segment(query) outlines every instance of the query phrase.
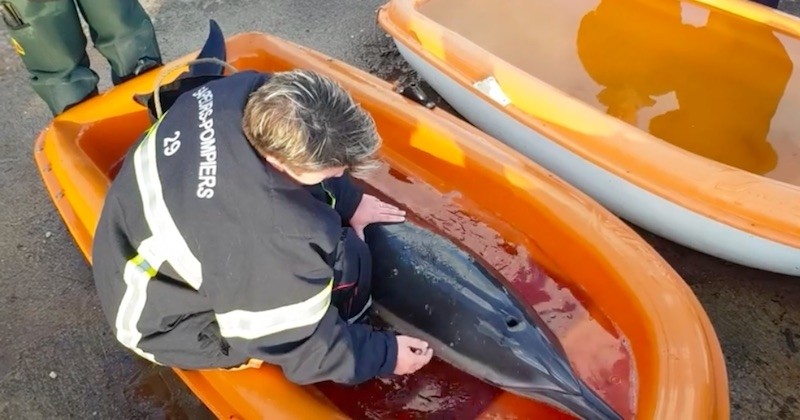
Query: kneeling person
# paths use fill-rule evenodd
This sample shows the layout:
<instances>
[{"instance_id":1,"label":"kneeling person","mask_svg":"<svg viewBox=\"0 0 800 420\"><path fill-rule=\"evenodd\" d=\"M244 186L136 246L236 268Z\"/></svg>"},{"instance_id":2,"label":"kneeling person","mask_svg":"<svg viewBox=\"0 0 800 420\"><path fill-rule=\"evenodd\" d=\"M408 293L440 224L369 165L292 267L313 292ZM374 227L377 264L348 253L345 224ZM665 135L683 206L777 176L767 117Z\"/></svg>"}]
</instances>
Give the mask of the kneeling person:
<instances>
[{"instance_id":1,"label":"kneeling person","mask_svg":"<svg viewBox=\"0 0 800 420\"><path fill-rule=\"evenodd\" d=\"M315 73L298 70L271 75L247 71L215 80L182 95L129 152L106 197L93 244L93 271L102 306L119 342L151 362L186 369L234 368L262 361L281 366L288 379L301 384L327 380L354 385L377 376L412 373L429 362L432 352L424 341L380 331L356 322L370 304L371 257L363 238L363 228L370 223L404 221L403 211L361 191L347 173L360 174L373 167L380 141L372 120L339 85Z\"/></svg>"}]
</instances>

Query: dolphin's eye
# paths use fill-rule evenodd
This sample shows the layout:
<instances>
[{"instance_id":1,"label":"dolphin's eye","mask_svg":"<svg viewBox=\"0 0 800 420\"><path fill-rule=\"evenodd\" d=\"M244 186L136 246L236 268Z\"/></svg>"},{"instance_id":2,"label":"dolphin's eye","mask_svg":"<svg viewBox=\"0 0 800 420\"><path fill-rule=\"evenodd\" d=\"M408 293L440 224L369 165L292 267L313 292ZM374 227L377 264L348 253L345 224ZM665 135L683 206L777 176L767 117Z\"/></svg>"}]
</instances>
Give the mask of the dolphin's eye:
<instances>
[{"instance_id":1,"label":"dolphin's eye","mask_svg":"<svg viewBox=\"0 0 800 420\"><path fill-rule=\"evenodd\" d=\"M509 315L506 319L506 324L508 328L512 330L519 329L520 326L521 328L521 324L520 320L513 316Z\"/></svg>"}]
</instances>

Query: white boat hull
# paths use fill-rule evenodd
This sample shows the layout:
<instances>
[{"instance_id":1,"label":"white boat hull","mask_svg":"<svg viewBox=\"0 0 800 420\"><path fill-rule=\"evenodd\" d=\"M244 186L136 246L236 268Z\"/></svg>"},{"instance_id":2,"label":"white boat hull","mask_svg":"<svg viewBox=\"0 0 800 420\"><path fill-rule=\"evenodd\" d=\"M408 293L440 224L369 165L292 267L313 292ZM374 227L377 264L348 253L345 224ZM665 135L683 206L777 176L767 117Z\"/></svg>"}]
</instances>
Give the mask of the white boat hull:
<instances>
[{"instance_id":1,"label":"white boat hull","mask_svg":"<svg viewBox=\"0 0 800 420\"><path fill-rule=\"evenodd\" d=\"M720 222L669 201L589 162L565 149L529 127L521 123L444 74L397 40L394 41L405 60L455 109L469 121L485 132L510 146L592 197L618 216L651 232L692 249L735 263L767 271L796 276L800 276L800 249L757 236Z\"/></svg>"}]
</instances>

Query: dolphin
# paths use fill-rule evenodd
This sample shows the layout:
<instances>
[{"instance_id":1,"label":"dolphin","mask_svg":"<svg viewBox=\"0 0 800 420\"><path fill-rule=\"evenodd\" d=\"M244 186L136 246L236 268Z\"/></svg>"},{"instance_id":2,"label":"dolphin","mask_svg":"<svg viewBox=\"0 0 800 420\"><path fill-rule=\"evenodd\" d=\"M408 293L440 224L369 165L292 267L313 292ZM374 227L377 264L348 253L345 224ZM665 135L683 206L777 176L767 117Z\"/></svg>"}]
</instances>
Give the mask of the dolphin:
<instances>
[{"instance_id":1,"label":"dolphin","mask_svg":"<svg viewBox=\"0 0 800 420\"><path fill-rule=\"evenodd\" d=\"M372 288L373 308L377 315L401 333L425 339L438 357L457 368L498 388L551 405L584 419L622 419L620 415L582 381L570 366L565 351L554 334L536 313L471 256L440 235L407 221L399 224L372 224L365 231L365 239L372 254Z\"/></svg>"}]
</instances>

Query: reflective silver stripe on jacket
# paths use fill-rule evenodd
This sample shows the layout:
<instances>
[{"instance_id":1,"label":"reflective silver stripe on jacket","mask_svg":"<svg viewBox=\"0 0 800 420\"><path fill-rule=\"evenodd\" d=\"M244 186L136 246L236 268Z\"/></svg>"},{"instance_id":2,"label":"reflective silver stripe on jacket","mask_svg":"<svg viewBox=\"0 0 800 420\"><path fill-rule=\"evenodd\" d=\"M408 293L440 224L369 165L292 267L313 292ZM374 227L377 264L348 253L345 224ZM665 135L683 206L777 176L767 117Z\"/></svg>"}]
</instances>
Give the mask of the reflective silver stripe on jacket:
<instances>
[{"instance_id":1,"label":"reflective silver stripe on jacket","mask_svg":"<svg viewBox=\"0 0 800 420\"><path fill-rule=\"evenodd\" d=\"M145 352L138 347L142 335L137 326L147 299L147 286L164 260L152 252L155 237L151 237L141 243L137 250L138 254L127 262L124 269L123 276L126 286L126 290L119 306L115 322L116 336L119 342L151 362L158 363L152 354Z\"/></svg>"},{"instance_id":2,"label":"reflective silver stripe on jacket","mask_svg":"<svg viewBox=\"0 0 800 420\"><path fill-rule=\"evenodd\" d=\"M159 239L159 243L169 262L181 277L197 291L202 285L202 273L200 261L194 256L177 227L166 205L163 195L157 168L157 134L160 121L155 124L147 136L137 149L134 155L134 166L139 190L143 203L145 218L148 226L153 235Z\"/></svg>"},{"instance_id":3,"label":"reflective silver stripe on jacket","mask_svg":"<svg viewBox=\"0 0 800 420\"><path fill-rule=\"evenodd\" d=\"M234 310L226 313L218 314L216 316L222 335L230 338L234 337L246 339L253 339L300 327L316 324L323 318L330 304L333 283L332 279L323 290L310 298L302 302L264 311L256 311Z\"/></svg>"},{"instance_id":4,"label":"reflective silver stripe on jacket","mask_svg":"<svg viewBox=\"0 0 800 420\"><path fill-rule=\"evenodd\" d=\"M153 355L138 348L142 335L137 326L147 301L147 286L165 261L169 261L182 278L197 291L203 282L200 262L193 254L178 230L165 202L157 169L157 134L160 120L149 131L134 153L134 170L140 196L142 200L145 219L152 236L144 239L137 249L138 254L126 263L123 273L126 289L120 304L115 322L117 339L124 345L143 357L158 364Z\"/></svg>"}]
</instances>

